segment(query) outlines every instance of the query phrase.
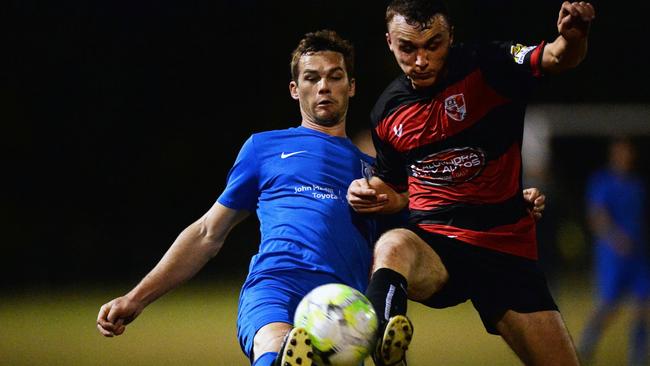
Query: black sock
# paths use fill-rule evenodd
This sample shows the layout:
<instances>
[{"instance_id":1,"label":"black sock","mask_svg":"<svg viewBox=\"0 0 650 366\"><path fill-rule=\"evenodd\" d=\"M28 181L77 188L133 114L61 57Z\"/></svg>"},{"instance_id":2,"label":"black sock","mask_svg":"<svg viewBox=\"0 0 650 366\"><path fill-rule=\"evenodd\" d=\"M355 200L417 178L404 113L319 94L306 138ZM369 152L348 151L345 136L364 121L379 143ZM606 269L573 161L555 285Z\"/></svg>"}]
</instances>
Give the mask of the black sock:
<instances>
[{"instance_id":1,"label":"black sock","mask_svg":"<svg viewBox=\"0 0 650 366\"><path fill-rule=\"evenodd\" d=\"M393 316L398 315L405 315L407 310L407 281L405 277L393 270L386 268L380 268L372 274L368 288L366 292L366 296L372 304L377 314L379 322L380 328Z\"/></svg>"}]
</instances>

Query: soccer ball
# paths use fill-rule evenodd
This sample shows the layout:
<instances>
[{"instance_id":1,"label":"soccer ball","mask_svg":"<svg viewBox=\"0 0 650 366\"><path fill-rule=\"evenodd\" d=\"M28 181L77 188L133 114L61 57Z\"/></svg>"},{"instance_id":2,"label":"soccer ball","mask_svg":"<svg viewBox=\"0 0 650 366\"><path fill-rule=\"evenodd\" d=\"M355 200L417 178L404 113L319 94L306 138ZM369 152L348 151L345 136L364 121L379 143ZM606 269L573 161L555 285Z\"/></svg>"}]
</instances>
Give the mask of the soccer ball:
<instances>
[{"instance_id":1,"label":"soccer ball","mask_svg":"<svg viewBox=\"0 0 650 366\"><path fill-rule=\"evenodd\" d=\"M374 344L378 323L377 316L370 302L362 293L348 286L341 284L332 283L320 286L314 289L305 296L298 305L294 319L294 326L304 328L310 337L314 351L314 361L319 365L350 366L358 366L369 354Z\"/></svg>"}]
</instances>

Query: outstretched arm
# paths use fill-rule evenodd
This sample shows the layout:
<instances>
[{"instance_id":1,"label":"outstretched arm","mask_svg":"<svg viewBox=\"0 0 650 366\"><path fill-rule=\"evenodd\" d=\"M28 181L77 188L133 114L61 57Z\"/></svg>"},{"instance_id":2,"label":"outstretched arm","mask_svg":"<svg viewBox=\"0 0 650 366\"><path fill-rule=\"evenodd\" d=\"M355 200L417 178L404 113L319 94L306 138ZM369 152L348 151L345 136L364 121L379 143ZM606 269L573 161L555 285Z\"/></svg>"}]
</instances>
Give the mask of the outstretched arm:
<instances>
[{"instance_id":1,"label":"outstretched arm","mask_svg":"<svg viewBox=\"0 0 650 366\"><path fill-rule=\"evenodd\" d=\"M101 307L97 319L97 327L101 334L108 337L123 334L126 325L135 319L147 305L192 277L213 257L218 253L231 229L248 215L248 211L235 211L216 202L208 212L195 222L183 230L156 266L141 281L138 285L125 295L112 300Z\"/></svg>"},{"instance_id":2,"label":"outstretched arm","mask_svg":"<svg viewBox=\"0 0 650 366\"><path fill-rule=\"evenodd\" d=\"M557 25L559 36L553 42L546 45L542 60L542 67L544 71L551 73L557 73L576 66L583 60L586 55L587 49L587 43L590 26L592 21L595 17L595 12L594 8L590 3L584 2L575 2L571 3L566 0L562 5L559 14Z\"/></svg>"}]
</instances>

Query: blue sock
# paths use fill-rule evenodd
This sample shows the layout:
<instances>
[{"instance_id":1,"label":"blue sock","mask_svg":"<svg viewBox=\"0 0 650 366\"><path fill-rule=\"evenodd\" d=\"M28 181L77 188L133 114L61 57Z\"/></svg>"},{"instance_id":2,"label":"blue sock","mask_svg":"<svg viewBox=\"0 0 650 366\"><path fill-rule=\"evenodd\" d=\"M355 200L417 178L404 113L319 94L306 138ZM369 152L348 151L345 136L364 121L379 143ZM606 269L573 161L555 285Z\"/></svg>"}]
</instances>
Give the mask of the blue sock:
<instances>
[{"instance_id":1,"label":"blue sock","mask_svg":"<svg viewBox=\"0 0 650 366\"><path fill-rule=\"evenodd\" d=\"M636 322L632 327L631 335L630 340L630 365L646 365L648 360L647 347L648 338L648 334L645 322L642 320Z\"/></svg>"},{"instance_id":2,"label":"blue sock","mask_svg":"<svg viewBox=\"0 0 650 366\"><path fill-rule=\"evenodd\" d=\"M251 365L254 366L272 366L276 359L278 354L277 352L268 352L263 354Z\"/></svg>"},{"instance_id":3,"label":"blue sock","mask_svg":"<svg viewBox=\"0 0 650 366\"><path fill-rule=\"evenodd\" d=\"M578 347L578 353L587 361L594 355L595 347L600 337L601 333L601 324L596 320L592 319L587 325L583 331L582 335L581 340Z\"/></svg>"}]
</instances>

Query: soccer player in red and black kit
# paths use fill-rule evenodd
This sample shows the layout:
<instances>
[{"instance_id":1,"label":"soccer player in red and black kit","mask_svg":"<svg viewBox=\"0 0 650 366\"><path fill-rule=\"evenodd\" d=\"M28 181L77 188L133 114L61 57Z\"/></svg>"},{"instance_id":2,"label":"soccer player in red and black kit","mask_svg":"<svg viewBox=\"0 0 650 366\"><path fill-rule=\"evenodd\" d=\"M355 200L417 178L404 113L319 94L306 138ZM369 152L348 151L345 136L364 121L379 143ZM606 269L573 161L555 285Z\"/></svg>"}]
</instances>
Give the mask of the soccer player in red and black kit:
<instances>
[{"instance_id":1,"label":"soccer player in red and black kit","mask_svg":"<svg viewBox=\"0 0 650 366\"><path fill-rule=\"evenodd\" d=\"M375 246L373 272L367 294L383 323L374 360L377 365L405 365L405 353L413 334L413 326L405 315L407 298L434 308L450 307L471 299L489 333L500 335L526 365L575 365L579 363L568 332L537 263L537 251L534 219L522 196L522 174L521 149L525 108L529 95L541 77L577 66L586 56L589 28L595 12L591 4L583 2L562 3L557 23L558 36L553 42L527 46L511 41L472 45L453 45L453 30L445 5L439 0L393 0L386 11L388 45L404 73L387 87L372 112L373 138L377 152L376 173L372 178L355 180L348 189L348 202L358 213L393 213L408 204L410 211L409 228L393 230L383 235Z\"/></svg>"}]
</instances>

